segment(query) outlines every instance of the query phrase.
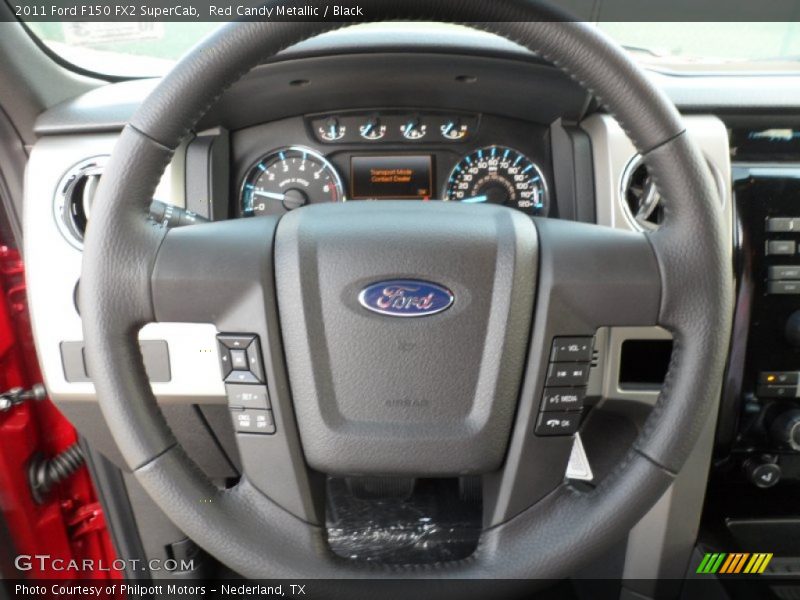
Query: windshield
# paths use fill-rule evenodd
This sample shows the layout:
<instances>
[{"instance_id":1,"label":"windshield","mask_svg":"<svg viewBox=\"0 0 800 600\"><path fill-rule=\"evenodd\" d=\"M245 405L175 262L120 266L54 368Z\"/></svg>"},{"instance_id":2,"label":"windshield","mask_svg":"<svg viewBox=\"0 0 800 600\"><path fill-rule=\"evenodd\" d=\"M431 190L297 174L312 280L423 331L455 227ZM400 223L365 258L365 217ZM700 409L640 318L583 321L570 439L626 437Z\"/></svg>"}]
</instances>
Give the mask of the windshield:
<instances>
[{"instance_id":1,"label":"windshield","mask_svg":"<svg viewBox=\"0 0 800 600\"><path fill-rule=\"evenodd\" d=\"M729 70L756 71L795 70L800 64L800 23L790 22L679 22L603 22L596 25L623 45L641 62L666 69L713 71ZM74 65L93 72L122 77L154 76L164 74L180 56L203 37L218 27L220 23L155 22L140 23L135 22L29 22L28 26L55 54ZM434 25L406 24L415 29ZM380 23L359 27L381 27Z\"/></svg>"}]
</instances>

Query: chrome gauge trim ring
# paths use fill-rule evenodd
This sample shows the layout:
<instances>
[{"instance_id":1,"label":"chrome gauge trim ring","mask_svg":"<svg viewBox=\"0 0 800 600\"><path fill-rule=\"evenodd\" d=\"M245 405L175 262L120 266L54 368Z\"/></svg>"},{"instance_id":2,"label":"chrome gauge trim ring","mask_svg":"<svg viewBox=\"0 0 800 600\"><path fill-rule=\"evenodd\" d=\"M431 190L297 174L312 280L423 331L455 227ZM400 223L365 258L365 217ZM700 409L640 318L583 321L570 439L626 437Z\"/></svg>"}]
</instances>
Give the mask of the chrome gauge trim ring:
<instances>
[{"instance_id":1,"label":"chrome gauge trim ring","mask_svg":"<svg viewBox=\"0 0 800 600\"><path fill-rule=\"evenodd\" d=\"M330 173L337 191L338 198L338 202L346 202L347 200L342 179L336 167L321 153L304 146L296 145L282 147L276 148L263 154L246 169L239 191L239 196L238 203L241 216L254 216L252 209L248 210L246 205L245 198L246 188L254 172L259 165L283 152L294 152L305 153L308 157L317 161Z\"/></svg>"},{"instance_id":2,"label":"chrome gauge trim ring","mask_svg":"<svg viewBox=\"0 0 800 600\"><path fill-rule=\"evenodd\" d=\"M550 209L550 198L548 182L541 168L537 162L532 159L525 153L513 147L499 144L492 144L487 146L476 148L470 152L460 157L449 173L443 186L441 195L443 201L451 201L448 195L448 191L455 175L457 171L467 159L476 155L482 151L489 151L495 148L515 154L531 165L539 179L541 190L541 199L542 208L538 209L533 208L529 209L520 208L516 206L506 205L531 216L548 216Z\"/></svg>"}]
</instances>

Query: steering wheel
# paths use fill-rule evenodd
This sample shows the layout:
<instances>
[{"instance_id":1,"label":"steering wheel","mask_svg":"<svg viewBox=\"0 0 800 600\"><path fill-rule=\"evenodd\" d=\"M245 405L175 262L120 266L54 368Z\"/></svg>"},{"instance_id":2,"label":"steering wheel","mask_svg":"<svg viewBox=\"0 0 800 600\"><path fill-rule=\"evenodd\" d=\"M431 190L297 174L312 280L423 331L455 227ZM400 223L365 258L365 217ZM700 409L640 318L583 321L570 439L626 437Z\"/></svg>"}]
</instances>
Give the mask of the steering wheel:
<instances>
[{"instance_id":1,"label":"steering wheel","mask_svg":"<svg viewBox=\"0 0 800 600\"><path fill-rule=\"evenodd\" d=\"M80 292L87 354L102 411L121 452L140 483L177 526L212 555L245 577L397 577L550 579L564 577L624 536L667 489L695 444L721 382L732 314L732 280L719 199L704 159L686 132L676 109L621 49L590 25L562 20L539 3L524 0L377 0L364 6L382 20L458 21L509 38L558 66L591 92L619 122L645 160L664 198L664 220L657 232L637 233L553 219L531 219L506 207L412 202L353 203L309 206L282 216L233 220L167 230L145 219L155 187L178 145L222 92L261 61L304 39L345 24L326 22L230 23L184 56L144 102L122 132L102 179L85 242ZM600 326L651 326L664 326L675 337L673 354L659 399L625 458L594 489L579 489L563 480L572 437L542 436L534 432L554 337L593 335ZM232 489L217 489L183 450L165 422L149 386L136 338L143 324L158 322L213 323L220 332L258 336L276 431L273 435L237 434L244 472ZM485 508L484 528L475 553L468 559L418 567L377 568L334 556L326 547L319 474L441 477L473 474L482 476ZM357 298L369 284L398 279L429 281L452 294L452 305L442 312L413 320L366 311Z\"/></svg>"}]
</instances>

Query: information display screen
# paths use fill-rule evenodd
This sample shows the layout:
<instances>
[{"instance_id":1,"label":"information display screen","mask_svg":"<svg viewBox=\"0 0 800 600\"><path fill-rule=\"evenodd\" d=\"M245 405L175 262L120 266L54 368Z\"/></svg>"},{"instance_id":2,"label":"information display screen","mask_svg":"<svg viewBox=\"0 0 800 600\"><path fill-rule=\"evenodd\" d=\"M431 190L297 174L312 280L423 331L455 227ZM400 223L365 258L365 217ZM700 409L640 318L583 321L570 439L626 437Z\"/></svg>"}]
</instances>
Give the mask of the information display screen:
<instances>
[{"instance_id":1,"label":"information display screen","mask_svg":"<svg viewBox=\"0 0 800 600\"><path fill-rule=\"evenodd\" d=\"M352 156L351 161L351 199L427 199L431 197L433 184L432 159L430 155L396 155L392 156Z\"/></svg>"}]
</instances>

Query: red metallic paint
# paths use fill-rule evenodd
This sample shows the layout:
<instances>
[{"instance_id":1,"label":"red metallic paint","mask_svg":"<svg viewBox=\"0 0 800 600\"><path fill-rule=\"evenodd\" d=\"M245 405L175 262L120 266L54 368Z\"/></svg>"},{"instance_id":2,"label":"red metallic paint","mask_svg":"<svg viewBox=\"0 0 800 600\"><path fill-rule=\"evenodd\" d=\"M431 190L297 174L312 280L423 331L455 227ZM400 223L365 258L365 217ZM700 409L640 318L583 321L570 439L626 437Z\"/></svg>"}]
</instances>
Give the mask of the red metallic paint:
<instances>
[{"instance_id":1,"label":"red metallic paint","mask_svg":"<svg viewBox=\"0 0 800 600\"><path fill-rule=\"evenodd\" d=\"M11 555L48 555L65 561L76 560L81 565L86 558L96 565L111 565L115 557L113 548L90 476L85 466L49 493L44 504L38 506L31 496L27 478L28 466L33 456L53 457L76 441L75 430L48 399L41 401L29 401L0 414L0 509L10 536ZM0 245L0 387L3 391L18 386L26 388L42 381L33 344L25 294L24 267L17 250ZM42 568L38 561L33 561L31 571L8 574L27 578L92 579L120 579L121 573L107 570L55 571L50 565Z\"/></svg>"}]
</instances>

